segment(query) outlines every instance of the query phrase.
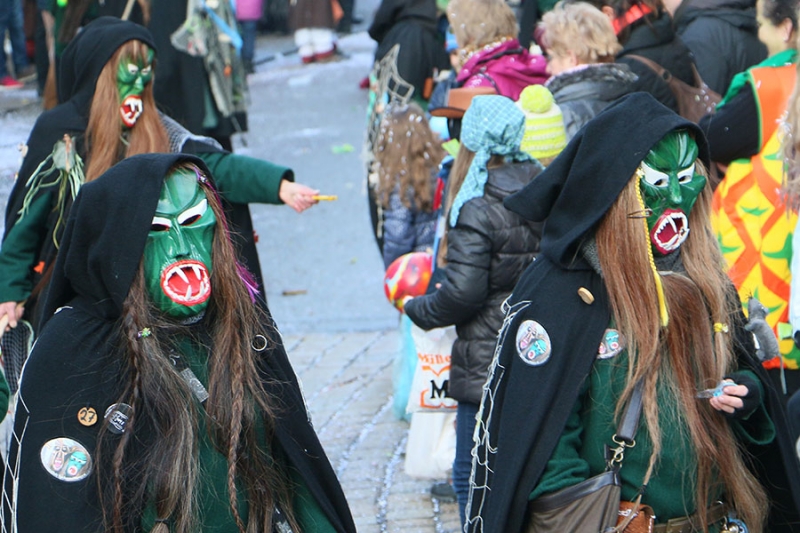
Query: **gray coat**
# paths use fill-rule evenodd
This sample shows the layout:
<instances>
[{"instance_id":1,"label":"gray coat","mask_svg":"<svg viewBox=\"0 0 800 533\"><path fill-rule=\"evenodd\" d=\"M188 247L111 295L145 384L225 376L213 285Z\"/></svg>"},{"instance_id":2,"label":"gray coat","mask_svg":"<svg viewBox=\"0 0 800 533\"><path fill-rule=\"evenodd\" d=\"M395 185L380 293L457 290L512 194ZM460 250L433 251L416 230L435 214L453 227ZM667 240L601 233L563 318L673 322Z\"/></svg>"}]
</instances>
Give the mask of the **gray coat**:
<instances>
[{"instance_id":1,"label":"gray coat","mask_svg":"<svg viewBox=\"0 0 800 533\"><path fill-rule=\"evenodd\" d=\"M564 122L568 140L572 138L580 128L616 99L630 92L637 77L627 65L610 63L585 65L581 68L572 70L553 76L545 85L552 93L563 114Z\"/></svg>"}]
</instances>

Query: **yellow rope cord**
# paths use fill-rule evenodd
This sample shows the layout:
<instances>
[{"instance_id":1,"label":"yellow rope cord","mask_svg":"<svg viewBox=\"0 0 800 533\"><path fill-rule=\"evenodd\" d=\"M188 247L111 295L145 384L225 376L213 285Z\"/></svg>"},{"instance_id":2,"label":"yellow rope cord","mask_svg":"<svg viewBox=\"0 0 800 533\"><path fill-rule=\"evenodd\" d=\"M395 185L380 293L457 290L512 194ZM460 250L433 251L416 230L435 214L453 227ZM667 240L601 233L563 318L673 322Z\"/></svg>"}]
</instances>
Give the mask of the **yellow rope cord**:
<instances>
[{"instance_id":1,"label":"yellow rope cord","mask_svg":"<svg viewBox=\"0 0 800 533\"><path fill-rule=\"evenodd\" d=\"M646 217L641 218L644 229L644 232L647 237L647 250L649 263L652 270L657 292L659 307L659 311L662 327L666 327L669 321L669 317L661 278L656 268L649 236L649 230ZM643 212L646 208L642 195L640 186L636 186L636 190L638 200Z\"/></svg>"}]
</instances>

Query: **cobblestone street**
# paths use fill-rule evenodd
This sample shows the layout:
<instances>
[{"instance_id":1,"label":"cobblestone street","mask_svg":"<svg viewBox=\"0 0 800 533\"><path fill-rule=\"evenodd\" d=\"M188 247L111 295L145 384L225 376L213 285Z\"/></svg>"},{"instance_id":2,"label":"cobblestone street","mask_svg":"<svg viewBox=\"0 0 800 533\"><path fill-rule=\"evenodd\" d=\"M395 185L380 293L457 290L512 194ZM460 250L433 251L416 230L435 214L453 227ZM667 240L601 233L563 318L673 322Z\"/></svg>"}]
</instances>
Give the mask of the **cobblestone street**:
<instances>
[{"instance_id":1,"label":"cobblestone street","mask_svg":"<svg viewBox=\"0 0 800 533\"><path fill-rule=\"evenodd\" d=\"M397 532L412 533L455 533L459 531L458 504L440 502L430 496L431 480L413 479L406 475L403 467L408 423L396 419L392 412L392 365L399 342L398 330L374 332L292 335L284 338L289 356L302 382L315 427L345 490L359 533Z\"/></svg>"}]
</instances>

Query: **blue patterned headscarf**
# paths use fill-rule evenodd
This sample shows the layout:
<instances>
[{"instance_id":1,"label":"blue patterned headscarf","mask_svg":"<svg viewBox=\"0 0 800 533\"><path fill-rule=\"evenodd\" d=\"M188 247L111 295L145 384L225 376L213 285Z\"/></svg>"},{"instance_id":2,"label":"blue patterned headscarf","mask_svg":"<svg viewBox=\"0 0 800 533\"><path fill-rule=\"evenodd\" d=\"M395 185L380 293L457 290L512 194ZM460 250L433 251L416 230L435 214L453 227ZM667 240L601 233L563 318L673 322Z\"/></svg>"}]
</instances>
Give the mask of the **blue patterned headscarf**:
<instances>
[{"instance_id":1,"label":"blue patterned headscarf","mask_svg":"<svg viewBox=\"0 0 800 533\"><path fill-rule=\"evenodd\" d=\"M525 115L510 98L496 95L475 96L463 117L460 142L475 154L464 181L455 198L449 216L449 223L451 227L456 225L461 207L469 200L482 196L488 177L487 164L492 155L501 155L512 161L529 161L531 157L519 149L525 128Z\"/></svg>"}]
</instances>

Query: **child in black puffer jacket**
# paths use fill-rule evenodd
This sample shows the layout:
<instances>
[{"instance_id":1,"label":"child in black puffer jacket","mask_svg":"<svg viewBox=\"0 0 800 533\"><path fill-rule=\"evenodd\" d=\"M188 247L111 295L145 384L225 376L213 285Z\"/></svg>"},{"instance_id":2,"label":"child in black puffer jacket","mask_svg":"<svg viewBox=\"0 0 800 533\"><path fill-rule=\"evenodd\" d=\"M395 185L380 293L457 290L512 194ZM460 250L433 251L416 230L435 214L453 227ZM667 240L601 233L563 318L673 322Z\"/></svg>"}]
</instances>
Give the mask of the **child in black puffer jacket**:
<instances>
[{"instance_id":1,"label":"child in black puffer jacket","mask_svg":"<svg viewBox=\"0 0 800 533\"><path fill-rule=\"evenodd\" d=\"M521 274L533 260L538 251L542 225L529 222L505 209L502 199L524 187L542 170L543 166L519 150L525 127L525 116L509 98L494 95L475 97L463 118L461 133L461 147L450 175L448 199L448 225L445 241L439 249L440 264L446 263L440 287L433 293L408 300L403 308L414 323L426 330L455 324L458 336L452 351L449 395L458 401L456 440L456 456L453 468L453 483L458 499L463 523L471 461L472 435L482 390L503 318L502 304L511 292Z\"/></svg>"}]
</instances>

